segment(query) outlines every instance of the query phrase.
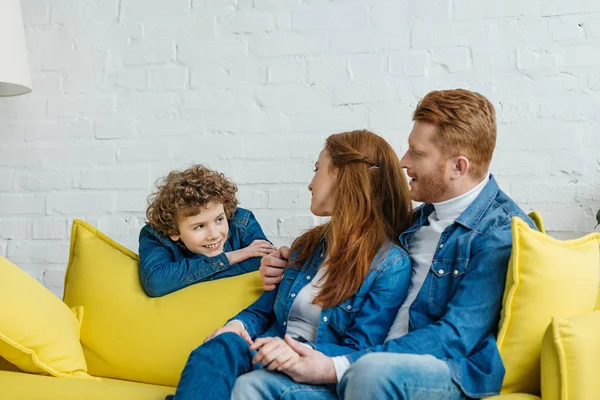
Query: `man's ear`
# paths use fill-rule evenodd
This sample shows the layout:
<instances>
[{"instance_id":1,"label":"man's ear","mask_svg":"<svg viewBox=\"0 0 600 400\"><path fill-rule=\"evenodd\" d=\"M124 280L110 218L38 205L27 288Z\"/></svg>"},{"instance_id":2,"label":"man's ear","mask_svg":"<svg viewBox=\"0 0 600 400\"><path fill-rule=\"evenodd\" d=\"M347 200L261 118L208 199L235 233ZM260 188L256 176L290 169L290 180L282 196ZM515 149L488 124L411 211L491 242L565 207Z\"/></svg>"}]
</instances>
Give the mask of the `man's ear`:
<instances>
[{"instance_id":1,"label":"man's ear","mask_svg":"<svg viewBox=\"0 0 600 400\"><path fill-rule=\"evenodd\" d=\"M451 179L457 179L468 174L470 167L470 162L467 157L461 156L456 157L452 166L452 170Z\"/></svg>"}]
</instances>

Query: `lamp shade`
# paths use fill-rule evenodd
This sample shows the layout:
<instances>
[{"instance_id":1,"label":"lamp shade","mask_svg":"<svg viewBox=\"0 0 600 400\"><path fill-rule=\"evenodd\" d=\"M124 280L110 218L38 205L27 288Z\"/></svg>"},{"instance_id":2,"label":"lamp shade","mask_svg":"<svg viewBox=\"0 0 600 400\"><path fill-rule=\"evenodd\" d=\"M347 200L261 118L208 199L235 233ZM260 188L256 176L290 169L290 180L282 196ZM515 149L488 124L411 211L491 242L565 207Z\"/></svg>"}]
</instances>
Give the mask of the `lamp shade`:
<instances>
[{"instance_id":1,"label":"lamp shade","mask_svg":"<svg viewBox=\"0 0 600 400\"><path fill-rule=\"evenodd\" d=\"M0 0L0 96L12 96L31 92L31 77L29 69L22 15L19 0Z\"/></svg>"}]
</instances>

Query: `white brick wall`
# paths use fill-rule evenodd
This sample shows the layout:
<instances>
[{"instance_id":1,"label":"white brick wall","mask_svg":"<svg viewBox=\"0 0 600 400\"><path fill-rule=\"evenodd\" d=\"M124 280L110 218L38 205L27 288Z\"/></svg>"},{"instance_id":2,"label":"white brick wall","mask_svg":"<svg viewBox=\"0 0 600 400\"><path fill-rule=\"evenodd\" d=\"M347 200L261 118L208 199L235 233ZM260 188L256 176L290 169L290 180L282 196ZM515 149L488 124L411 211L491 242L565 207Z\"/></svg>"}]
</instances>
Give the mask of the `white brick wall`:
<instances>
[{"instance_id":1,"label":"white brick wall","mask_svg":"<svg viewBox=\"0 0 600 400\"><path fill-rule=\"evenodd\" d=\"M371 128L383 136L401 153L406 147L412 109L429 90L460 87L481 91L496 105L499 124L498 146L492 169L505 190L526 210L540 209L552 234L567 238L594 229L594 213L600 206L600 8L599 0L355 0L349 1L293 0L22 0L34 87L28 96L0 99L0 255L7 257L59 294L67 258L69 227L74 218L86 219L122 243L137 251L137 233L144 221L146 199L156 179L173 168L183 168L193 162L202 162L227 174L239 184L241 204L254 210L268 235L278 244L286 243L319 220L309 215L307 186L313 164L328 133L357 128Z\"/></svg>"}]
</instances>

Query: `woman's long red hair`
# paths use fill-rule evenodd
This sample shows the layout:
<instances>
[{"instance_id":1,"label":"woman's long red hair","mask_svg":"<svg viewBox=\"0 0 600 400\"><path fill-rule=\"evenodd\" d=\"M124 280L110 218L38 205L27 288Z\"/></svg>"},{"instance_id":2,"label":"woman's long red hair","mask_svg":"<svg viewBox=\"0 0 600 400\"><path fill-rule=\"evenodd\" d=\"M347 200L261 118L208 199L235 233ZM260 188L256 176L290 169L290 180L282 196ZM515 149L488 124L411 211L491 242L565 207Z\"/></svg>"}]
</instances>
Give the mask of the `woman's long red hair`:
<instances>
[{"instance_id":1,"label":"woman's long red hair","mask_svg":"<svg viewBox=\"0 0 600 400\"><path fill-rule=\"evenodd\" d=\"M384 139L366 129L330 135L327 139L325 148L331 160L330 167L338 170L334 196L331 220L304 233L294 243L291 250L298 253L294 261L295 267L303 266L316 249L322 239L326 239L328 259L328 266L320 292L313 303L325 308L334 306L353 296L360 287L365 278L369 268L379 250L386 241L397 243L399 235L410 226L412 219L412 210L407 182L396 153Z\"/></svg>"}]
</instances>

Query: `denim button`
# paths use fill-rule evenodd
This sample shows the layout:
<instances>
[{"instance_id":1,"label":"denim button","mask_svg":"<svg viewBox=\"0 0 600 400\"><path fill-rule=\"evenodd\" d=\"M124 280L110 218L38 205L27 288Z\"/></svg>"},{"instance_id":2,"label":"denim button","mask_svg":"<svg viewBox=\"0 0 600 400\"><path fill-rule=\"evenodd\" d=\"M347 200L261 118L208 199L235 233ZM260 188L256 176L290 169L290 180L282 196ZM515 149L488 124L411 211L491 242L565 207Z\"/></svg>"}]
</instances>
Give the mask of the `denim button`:
<instances>
[{"instance_id":1,"label":"denim button","mask_svg":"<svg viewBox=\"0 0 600 400\"><path fill-rule=\"evenodd\" d=\"M351 304L350 306L349 304L347 307L348 310L351 310L352 308Z\"/></svg>"},{"instance_id":2,"label":"denim button","mask_svg":"<svg viewBox=\"0 0 600 400\"><path fill-rule=\"evenodd\" d=\"M442 275L443 273L444 275L444 270L443 269L439 269L438 272L438 274Z\"/></svg>"},{"instance_id":3,"label":"denim button","mask_svg":"<svg viewBox=\"0 0 600 400\"><path fill-rule=\"evenodd\" d=\"M221 266L224 266L224 263L223 262L219 262L220 267Z\"/></svg>"},{"instance_id":4,"label":"denim button","mask_svg":"<svg viewBox=\"0 0 600 400\"><path fill-rule=\"evenodd\" d=\"M292 293L291 296L293 298L297 295L294 293Z\"/></svg>"},{"instance_id":5,"label":"denim button","mask_svg":"<svg viewBox=\"0 0 600 400\"><path fill-rule=\"evenodd\" d=\"M440 244L439 248L443 248L444 246L444 244Z\"/></svg>"},{"instance_id":6,"label":"denim button","mask_svg":"<svg viewBox=\"0 0 600 400\"><path fill-rule=\"evenodd\" d=\"M328 318L327 317L323 317L323 321L326 322L328 321Z\"/></svg>"},{"instance_id":7,"label":"denim button","mask_svg":"<svg viewBox=\"0 0 600 400\"><path fill-rule=\"evenodd\" d=\"M459 272L458 270L454 270L453 273L454 276L456 276L460 273Z\"/></svg>"},{"instance_id":8,"label":"denim button","mask_svg":"<svg viewBox=\"0 0 600 400\"><path fill-rule=\"evenodd\" d=\"M286 326L287 322L286 323L284 320L283 325Z\"/></svg>"},{"instance_id":9,"label":"denim button","mask_svg":"<svg viewBox=\"0 0 600 400\"><path fill-rule=\"evenodd\" d=\"M309 280L311 279L311 276L307 276L306 279Z\"/></svg>"}]
</instances>

